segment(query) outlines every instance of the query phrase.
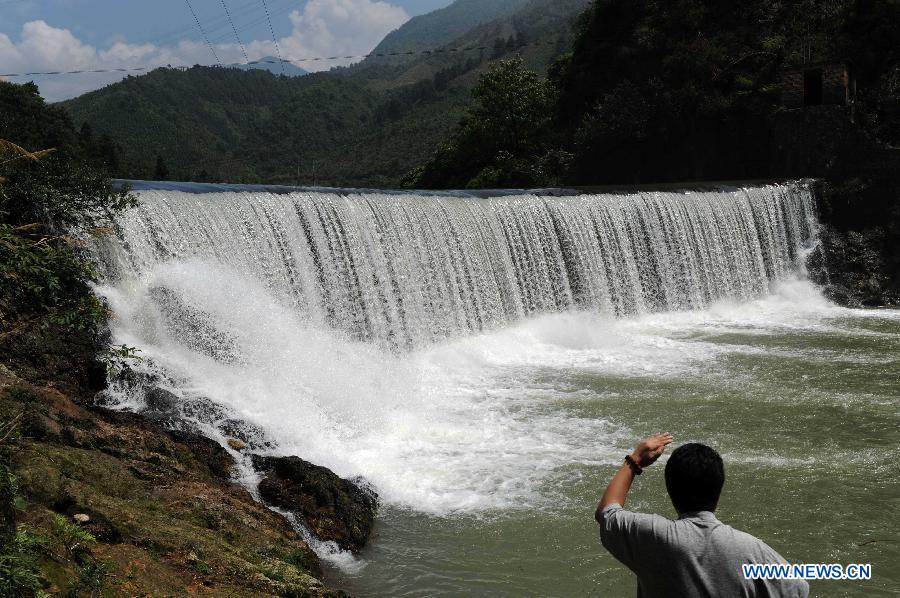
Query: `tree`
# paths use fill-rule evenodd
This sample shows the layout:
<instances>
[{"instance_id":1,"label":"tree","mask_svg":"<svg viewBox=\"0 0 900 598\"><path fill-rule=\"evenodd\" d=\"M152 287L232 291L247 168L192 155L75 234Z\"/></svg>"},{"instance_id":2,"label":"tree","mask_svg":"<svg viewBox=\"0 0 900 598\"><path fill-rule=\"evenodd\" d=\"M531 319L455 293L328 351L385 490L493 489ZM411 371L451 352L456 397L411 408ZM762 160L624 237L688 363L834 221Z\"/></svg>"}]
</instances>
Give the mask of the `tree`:
<instances>
[{"instance_id":1,"label":"tree","mask_svg":"<svg viewBox=\"0 0 900 598\"><path fill-rule=\"evenodd\" d=\"M421 169L407 177L405 183L410 186L442 188L482 185L526 186L537 183L534 174L534 165L545 151L554 96L552 88L547 81L525 67L521 58L498 62L483 75L472 92L472 103L449 141L438 150L432 160Z\"/></svg>"},{"instance_id":2,"label":"tree","mask_svg":"<svg viewBox=\"0 0 900 598\"><path fill-rule=\"evenodd\" d=\"M815 15L815 22L833 25L829 17L834 5L848 0L794 3L751 0L735 4L685 0L653 1L597 0L579 21L572 53L554 67L552 76L561 93L556 109L556 120L575 157L570 181L579 184L757 178L766 177L772 144L770 118L780 108L779 71L787 48L793 46L797 35L789 17L799 10L795 5L817 5L822 15Z\"/></svg>"},{"instance_id":3,"label":"tree","mask_svg":"<svg viewBox=\"0 0 900 598\"><path fill-rule=\"evenodd\" d=\"M84 122L80 130L80 136L83 144L90 147L94 142L94 137L93 130L91 126L88 122Z\"/></svg>"},{"instance_id":4,"label":"tree","mask_svg":"<svg viewBox=\"0 0 900 598\"><path fill-rule=\"evenodd\" d=\"M103 234L113 226L116 214L135 204L135 198L125 189L116 188L92 159L93 146L85 147L89 140L79 134L64 112L53 106L47 106L33 85L19 86L0 81L0 105L3 109L0 121L0 353L6 363L14 363L36 376L90 376L85 373L96 365L96 355L102 348L107 309L91 291L89 284L95 279L95 269L83 249L84 243L75 238ZM76 355L64 364L52 355ZM76 361L86 368L81 372L70 371ZM69 369L68 373L52 370L57 366Z\"/></svg>"}]
</instances>

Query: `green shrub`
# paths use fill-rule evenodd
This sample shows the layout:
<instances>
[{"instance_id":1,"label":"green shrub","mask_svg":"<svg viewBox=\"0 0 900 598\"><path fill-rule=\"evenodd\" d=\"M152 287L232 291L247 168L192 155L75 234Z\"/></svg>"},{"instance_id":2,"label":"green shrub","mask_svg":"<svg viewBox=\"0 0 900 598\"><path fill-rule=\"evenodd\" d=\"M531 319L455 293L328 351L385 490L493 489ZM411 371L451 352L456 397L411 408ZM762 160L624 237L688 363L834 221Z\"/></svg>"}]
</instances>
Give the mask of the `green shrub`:
<instances>
[{"instance_id":1,"label":"green shrub","mask_svg":"<svg viewBox=\"0 0 900 598\"><path fill-rule=\"evenodd\" d=\"M0 596L17 596L21 597L44 596L43 590L44 582L40 575L38 564L38 556L45 550L46 542L44 538L35 535L23 528L19 530L10 546L0 552Z\"/></svg>"},{"instance_id":2,"label":"green shrub","mask_svg":"<svg viewBox=\"0 0 900 598\"><path fill-rule=\"evenodd\" d=\"M108 579L111 577L110 568L107 563L92 558L77 568L77 576L73 584L66 594L72 598L76 598L84 596L98 596L102 595L102 590L106 587Z\"/></svg>"},{"instance_id":3,"label":"green shrub","mask_svg":"<svg viewBox=\"0 0 900 598\"><path fill-rule=\"evenodd\" d=\"M62 549L67 558L71 558L76 550L80 547L90 543L96 542L96 538L89 532L76 523L71 522L65 517L55 513L53 521L52 536L58 547Z\"/></svg>"},{"instance_id":4,"label":"green shrub","mask_svg":"<svg viewBox=\"0 0 900 598\"><path fill-rule=\"evenodd\" d=\"M122 379L126 379L133 373L132 364L142 361L142 357L138 355L141 351L134 347L130 347L124 344L112 346L100 355L101 360L105 363L109 375L116 378Z\"/></svg>"},{"instance_id":5,"label":"green shrub","mask_svg":"<svg viewBox=\"0 0 900 598\"><path fill-rule=\"evenodd\" d=\"M3 351L15 351L11 361L41 368L52 350L41 351L49 339L81 347L79 357L86 361L104 346L102 337L109 310L91 291L90 284L96 280L97 274L85 249L88 236L114 232L116 215L136 204L136 197L126 189L116 187L108 178L90 134L76 132L65 112L44 102L34 85L15 85L0 81L0 250L0 332L4 332ZM15 350L24 346L29 350Z\"/></svg>"},{"instance_id":6,"label":"green shrub","mask_svg":"<svg viewBox=\"0 0 900 598\"><path fill-rule=\"evenodd\" d=\"M0 324L9 326L17 320L45 316L49 317L49 322L63 327L84 330L93 329L106 319L107 312L105 306L91 293L87 283L95 278L94 268L77 251L70 240L63 237L41 236L27 236L7 224L0 224Z\"/></svg>"}]
</instances>

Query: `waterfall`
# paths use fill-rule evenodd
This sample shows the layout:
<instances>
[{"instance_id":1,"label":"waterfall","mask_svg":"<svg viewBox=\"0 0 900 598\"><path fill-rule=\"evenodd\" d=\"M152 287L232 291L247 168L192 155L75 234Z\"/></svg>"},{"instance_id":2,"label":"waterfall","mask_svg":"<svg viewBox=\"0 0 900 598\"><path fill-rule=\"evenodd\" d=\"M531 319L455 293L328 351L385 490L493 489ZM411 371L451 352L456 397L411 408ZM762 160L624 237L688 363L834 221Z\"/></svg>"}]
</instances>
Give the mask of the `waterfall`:
<instances>
[{"instance_id":1,"label":"waterfall","mask_svg":"<svg viewBox=\"0 0 900 598\"><path fill-rule=\"evenodd\" d=\"M716 191L549 195L530 193L493 195L236 188L158 184L138 188L140 205L123 215L118 234L101 238L96 254L102 277L95 289L112 307L112 342L138 348L142 359L128 363L134 374L117 378L99 400L114 408L153 412L152 388L160 388L180 398L168 419L224 443L237 434L255 452L299 455L347 477L362 475L376 486L385 503L435 514L545 504L542 487L576 464L621 457L620 437L634 438L601 410L589 416L559 406L618 388L624 402L634 398L628 378L679 376L716 361L726 346L661 334L740 313L750 326L825 303L802 279L804 258L816 239L815 204L809 186L798 183ZM570 394L583 374L590 392Z\"/></svg>"},{"instance_id":2,"label":"waterfall","mask_svg":"<svg viewBox=\"0 0 900 598\"><path fill-rule=\"evenodd\" d=\"M341 330L352 338L395 350L411 350L448 339L499 328L535 314L581 310L619 317L651 312L701 309L720 299L748 300L768 293L771 284L797 273L815 233L814 196L805 182L716 191L544 196L526 193L483 198L464 194L300 191L296 192L236 191L197 193L175 190L139 190L140 205L122 218L119 238L107 243L100 256L108 279L140 279L166 263L194 260L217 264L261 284L273 298L314 325ZM173 321L170 329L198 347L227 354L228 340L199 305L192 305L174 291L157 284L148 294Z\"/></svg>"}]
</instances>

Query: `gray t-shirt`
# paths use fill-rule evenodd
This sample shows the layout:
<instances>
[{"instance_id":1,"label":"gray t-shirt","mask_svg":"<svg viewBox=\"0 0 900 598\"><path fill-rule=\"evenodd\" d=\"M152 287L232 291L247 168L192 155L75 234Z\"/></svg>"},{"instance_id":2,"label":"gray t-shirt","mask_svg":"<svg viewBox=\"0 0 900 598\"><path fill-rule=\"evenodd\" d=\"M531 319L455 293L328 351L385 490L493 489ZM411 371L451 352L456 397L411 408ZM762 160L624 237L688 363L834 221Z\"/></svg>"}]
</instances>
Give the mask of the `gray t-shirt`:
<instances>
[{"instance_id":1,"label":"gray t-shirt","mask_svg":"<svg viewBox=\"0 0 900 598\"><path fill-rule=\"evenodd\" d=\"M724 524L708 511L684 514L675 521L656 515L631 512L616 504L611 504L601 512L601 540L604 547L616 558L636 574L638 580L637 597L642 598L706 597L749 598L807 598L809 590L808 582L801 580L748 580L743 577L742 564L785 564L785 559L759 539Z\"/></svg>"}]
</instances>

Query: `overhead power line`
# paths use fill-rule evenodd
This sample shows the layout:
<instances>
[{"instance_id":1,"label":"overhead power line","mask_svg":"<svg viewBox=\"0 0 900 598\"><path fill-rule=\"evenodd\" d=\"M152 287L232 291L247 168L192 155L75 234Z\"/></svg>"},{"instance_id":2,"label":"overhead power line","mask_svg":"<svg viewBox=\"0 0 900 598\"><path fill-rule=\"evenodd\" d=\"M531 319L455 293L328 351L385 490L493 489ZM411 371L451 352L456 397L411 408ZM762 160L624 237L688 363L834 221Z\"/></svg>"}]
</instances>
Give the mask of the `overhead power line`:
<instances>
[{"instance_id":1,"label":"overhead power line","mask_svg":"<svg viewBox=\"0 0 900 598\"><path fill-rule=\"evenodd\" d=\"M221 0L221 3L234 34L235 39L240 47L246 62L249 62L249 58L247 54L246 50L238 34L237 29L226 4L225 0Z\"/></svg>"},{"instance_id":2,"label":"overhead power line","mask_svg":"<svg viewBox=\"0 0 900 598\"><path fill-rule=\"evenodd\" d=\"M190 25L164 31L150 32L151 36L143 40L158 45L166 45L170 42L180 40L197 29L196 24L192 22ZM216 34L219 30L228 28L229 24L224 14L218 14L201 23L211 42L216 43ZM253 15L258 11L259 0L251 0L236 6L232 0L229 11L233 18L237 19ZM273 18L295 8L293 0L269 0L270 8ZM274 7L283 2L291 3L277 8ZM245 28L241 27L238 32L243 34ZM259 19L253 19L253 24L260 24L255 22Z\"/></svg>"},{"instance_id":3,"label":"overhead power line","mask_svg":"<svg viewBox=\"0 0 900 598\"><path fill-rule=\"evenodd\" d=\"M283 75L285 71L284 62L277 39L272 23L271 16L266 0L261 0L266 16L276 52L278 58L281 63L281 69Z\"/></svg>"},{"instance_id":4,"label":"overhead power line","mask_svg":"<svg viewBox=\"0 0 900 598\"><path fill-rule=\"evenodd\" d=\"M207 35L201 24L196 12L195 11L189 0L185 0L186 3L191 13L202 36L214 57L217 63L221 66L221 62L212 44L211 44ZM147 66L140 69L130 69L133 70L147 70ZM98 72L97 70L92 72Z\"/></svg>"},{"instance_id":5,"label":"overhead power line","mask_svg":"<svg viewBox=\"0 0 900 598\"><path fill-rule=\"evenodd\" d=\"M494 50L493 46L465 46L467 47L398 52L382 53L371 53L359 55L354 55L271 60L259 60L233 64L227 66L232 67L250 66L262 64L299 64L309 62L364 59L369 58L451 54L478 51ZM47 76L95 73L139 72L159 68L163 65L134 67L102 69L88 69L65 71L57 71L14 73L0 73L0 77L6 77ZM536 41L523 44L517 48L544 46L556 46L563 40L549 40L547 41ZM189 69L192 65L164 65L170 68L183 69ZM221 62L219 62L219 67L224 67Z\"/></svg>"}]
</instances>

